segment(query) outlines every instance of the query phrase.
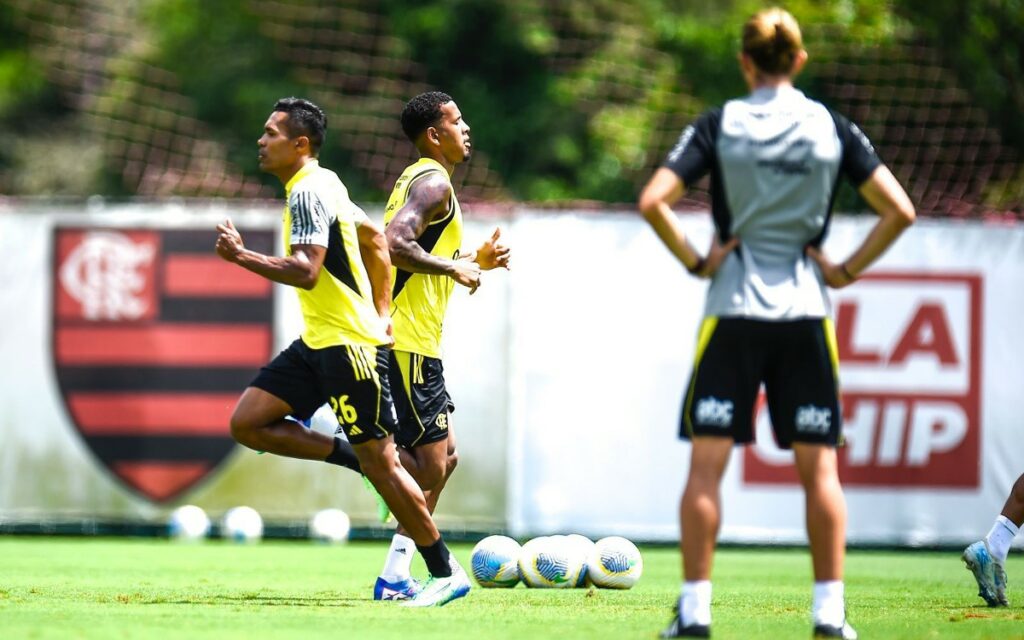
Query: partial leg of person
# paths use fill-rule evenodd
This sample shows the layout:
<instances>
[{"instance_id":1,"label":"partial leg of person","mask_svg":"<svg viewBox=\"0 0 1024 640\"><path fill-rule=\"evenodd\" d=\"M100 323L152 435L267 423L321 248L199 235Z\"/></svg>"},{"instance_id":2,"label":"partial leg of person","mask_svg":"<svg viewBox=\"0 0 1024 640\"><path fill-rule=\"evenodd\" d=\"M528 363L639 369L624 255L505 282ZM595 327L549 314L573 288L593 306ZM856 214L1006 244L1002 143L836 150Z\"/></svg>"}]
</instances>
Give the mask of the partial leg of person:
<instances>
[{"instance_id":1,"label":"partial leg of person","mask_svg":"<svg viewBox=\"0 0 1024 640\"><path fill-rule=\"evenodd\" d=\"M322 395L317 389L315 373L303 359L310 350L298 339L261 370L251 385L245 389L234 410L229 424L233 438L242 445L255 450L299 459L320 460L358 470L358 461L350 446L344 439L317 432L285 418L290 415L303 419L309 418L323 403Z\"/></svg>"},{"instance_id":2,"label":"partial leg of person","mask_svg":"<svg viewBox=\"0 0 1024 640\"><path fill-rule=\"evenodd\" d=\"M983 598L989 606L1009 606L1008 597L1006 591L1007 579L1005 571L1005 562L1012 542L1024 524L1024 475L1021 475L1014 484L1000 514L985 538L968 546L962 554L962 559L975 578L979 589L979 596Z\"/></svg>"},{"instance_id":3,"label":"partial leg of person","mask_svg":"<svg viewBox=\"0 0 1024 640\"><path fill-rule=\"evenodd\" d=\"M446 439L408 449L399 447L402 465L411 474L423 490L428 509L432 514L437 504L439 496L457 464L457 455L454 435L448 415L448 435ZM413 596L419 589L419 585L411 576L411 565L415 547L406 529L400 523L393 538L381 572L375 584L374 599L402 599Z\"/></svg>"},{"instance_id":4,"label":"partial leg of person","mask_svg":"<svg viewBox=\"0 0 1024 640\"><path fill-rule=\"evenodd\" d=\"M717 319L710 316L703 321L698 337L697 357L683 406L679 435L692 442L688 480L679 507L683 577L676 615L660 636L664 638L687 637L706 637L710 635L712 590L711 575L714 552L721 520L720 483L734 444L751 442L753 407L760 383L761 354L752 325L740 318Z\"/></svg>"},{"instance_id":5,"label":"partial leg of person","mask_svg":"<svg viewBox=\"0 0 1024 640\"><path fill-rule=\"evenodd\" d=\"M681 547L684 579L679 602L679 619L684 635L700 635L709 629L711 622L711 576L714 552L721 521L720 483L734 444L732 437L696 436L692 440L690 469L686 487L680 501L679 514L681 529Z\"/></svg>"},{"instance_id":6,"label":"partial leg of person","mask_svg":"<svg viewBox=\"0 0 1024 640\"><path fill-rule=\"evenodd\" d=\"M816 637L856 638L856 635L846 622L843 571L845 556L846 505L838 475L838 462L836 448L830 445L795 442L793 446L798 474L805 493L805 517L812 558L814 581L812 612Z\"/></svg>"}]
</instances>

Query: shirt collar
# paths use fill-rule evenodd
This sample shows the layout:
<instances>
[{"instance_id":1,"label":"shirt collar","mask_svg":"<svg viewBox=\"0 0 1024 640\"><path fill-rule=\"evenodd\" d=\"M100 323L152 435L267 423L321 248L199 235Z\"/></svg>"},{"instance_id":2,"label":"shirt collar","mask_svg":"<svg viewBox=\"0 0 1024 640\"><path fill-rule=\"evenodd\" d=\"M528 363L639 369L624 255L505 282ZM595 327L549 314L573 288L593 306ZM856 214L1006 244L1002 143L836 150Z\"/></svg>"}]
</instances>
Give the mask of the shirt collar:
<instances>
[{"instance_id":1,"label":"shirt collar","mask_svg":"<svg viewBox=\"0 0 1024 640\"><path fill-rule=\"evenodd\" d=\"M320 166L317 159L312 159L305 164L299 171L295 173L289 181L285 184L286 193L289 193L297 182L311 173Z\"/></svg>"}]
</instances>

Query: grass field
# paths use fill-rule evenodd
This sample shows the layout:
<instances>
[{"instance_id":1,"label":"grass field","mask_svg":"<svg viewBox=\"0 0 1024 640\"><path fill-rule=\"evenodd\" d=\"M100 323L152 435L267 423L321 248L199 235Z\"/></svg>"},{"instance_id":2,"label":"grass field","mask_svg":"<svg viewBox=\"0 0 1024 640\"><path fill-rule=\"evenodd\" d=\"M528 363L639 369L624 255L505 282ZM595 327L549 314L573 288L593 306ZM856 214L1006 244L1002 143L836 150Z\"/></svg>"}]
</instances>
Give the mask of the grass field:
<instances>
[{"instance_id":1,"label":"grass field","mask_svg":"<svg viewBox=\"0 0 1024 640\"><path fill-rule=\"evenodd\" d=\"M538 639L653 638L666 623L679 586L678 552L671 548L642 548L646 567L640 583L631 591L581 590L473 590L467 598L440 609L412 610L370 600L372 586L387 547L382 542L330 547L295 541L266 542L248 547L214 541L193 546L152 539L0 537L0 639L42 638L277 639L364 638L376 640L463 639ZM854 551L849 554L847 574L849 616L863 638L1024 638L1024 589L1013 589L1024 577L1024 558L1017 554L1008 561L1011 608L987 609L975 594L974 584L955 553ZM802 550L725 550L720 551L716 564L713 631L716 638L809 638L809 561ZM453 545L456 554L467 567L470 545ZM413 571L424 574L418 559Z\"/></svg>"}]
</instances>

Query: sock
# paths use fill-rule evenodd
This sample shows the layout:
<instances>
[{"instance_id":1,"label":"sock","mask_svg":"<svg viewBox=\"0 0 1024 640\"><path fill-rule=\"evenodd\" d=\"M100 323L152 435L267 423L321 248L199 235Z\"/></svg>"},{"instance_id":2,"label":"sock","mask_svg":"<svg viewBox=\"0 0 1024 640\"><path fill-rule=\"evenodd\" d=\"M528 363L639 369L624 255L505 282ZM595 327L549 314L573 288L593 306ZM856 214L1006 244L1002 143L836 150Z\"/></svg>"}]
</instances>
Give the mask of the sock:
<instances>
[{"instance_id":1,"label":"sock","mask_svg":"<svg viewBox=\"0 0 1024 640\"><path fill-rule=\"evenodd\" d=\"M679 615L683 626L698 625L707 626L711 625L711 598L712 588L710 580L700 580L696 581L685 581L682 585L679 606Z\"/></svg>"},{"instance_id":2,"label":"sock","mask_svg":"<svg viewBox=\"0 0 1024 640\"><path fill-rule=\"evenodd\" d=\"M1019 531L1019 528L1010 520L1004 516L1000 515L997 518L993 526L985 539L989 551L999 564L1005 564L1011 543Z\"/></svg>"},{"instance_id":3,"label":"sock","mask_svg":"<svg viewBox=\"0 0 1024 640\"><path fill-rule=\"evenodd\" d=\"M361 474L361 467L357 457L351 444L345 440L335 437L334 440L334 447L330 455L325 458L325 462L348 468Z\"/></svg>"},{"instance_id":4,"label":"sock","mask_svg":"<svg viewBox=\"0 0 1024 640\"><path fill-rule=\"evenodd\" d=\"M384 566L381 572L380 577L389 582L398 582L408 579L411 575L411 567L412 557L416 549L414 541L406 536L396 533L393 537Z\"/></svg>"},{"instance_id":5,"label":"sock","mask_svg":"<svg viewBox=\"0 0 1024 640\"><path fill-rule=\"evenodd\" d=\"M812 612L814 624L824 624L836 627L841 627L845 620L844 582L837 580L830 581L819 581L814 583Z\"/></svg>"},{"instance_id":6,"label":"sock","mask_svg":"<svg viewBox=\"0 0 1024 640\"><path fill-rule=\"evenodd\" d=\"M442 538L440 538L430 546L417 546L427 566L430 575L435 578L441 578L450 577L452 573L450 562L450 553Z\"/></svg>"}]
</instances>

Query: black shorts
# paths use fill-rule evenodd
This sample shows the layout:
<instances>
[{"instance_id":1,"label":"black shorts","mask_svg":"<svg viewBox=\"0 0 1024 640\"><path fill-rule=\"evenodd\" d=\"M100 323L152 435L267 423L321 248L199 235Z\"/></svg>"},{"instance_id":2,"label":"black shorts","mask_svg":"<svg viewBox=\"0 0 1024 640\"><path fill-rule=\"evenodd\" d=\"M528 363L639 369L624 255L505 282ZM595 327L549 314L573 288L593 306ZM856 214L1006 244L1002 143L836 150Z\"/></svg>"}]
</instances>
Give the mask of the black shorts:
<instances>
[{"instance_id":1,"label":"black shorts","mask_svg":"<svg viewBox=\"0 0 1024 640\"><path fill-rule=\"evenodd\" d=\"M448 437L448 424L449 414L454 411L454 405L446 389L441 360L404 351L393 350L389 357L391 382L394 389L394 400L398 418L398 430L395 435L395 442L406 449L443 440Z\"/></svg>"},{"instance_id":2,"label":"black shorts","mask_svg":"<svg viewBox=\"0 0 1024 640\"><path fill-rule=\"evenodd\" d=\"M389 348L347 345L316 349L309 348L301 339L297 339L260 371L250 386L261 389L279 398L290 405L292 417L306 421L322 404L329 404L336 414L340 428L352 444L359 444L374 439L382 439L394 433L397 427L397 420L391 395L387 367Z\"/></svg>"},{"instance_id":3,"label":"black shorts","mask_svg":"<svg viewBox=\"0 0 1024 640\"><path fill-rule=\"evenodd\" d=\"M695 435L732 437L739 444L753 441L754 410L760 387L764 383L769 413L778 445L787 449L795 442L818 443L837 445L841 440L841 416L838 386L838 357L833 327L830 320L818 318L783 321L766 321L735 317L705 319L700 331L694 368L684 402L679 435L686 440Z\"/></svg>"}]
</instances>

